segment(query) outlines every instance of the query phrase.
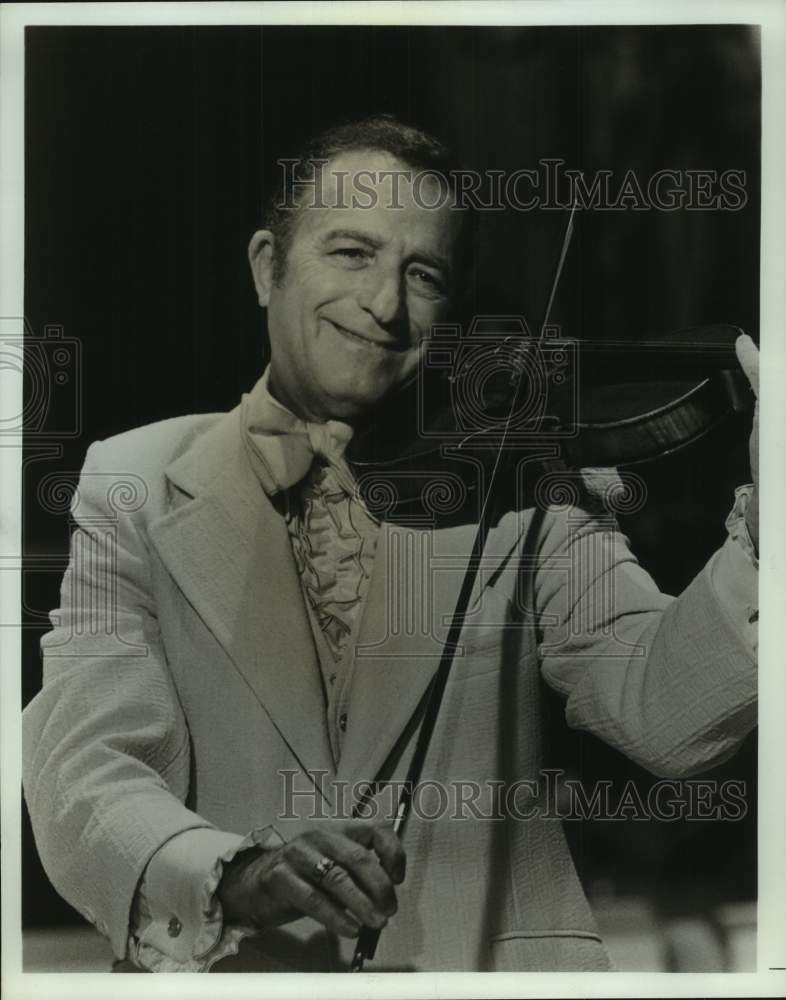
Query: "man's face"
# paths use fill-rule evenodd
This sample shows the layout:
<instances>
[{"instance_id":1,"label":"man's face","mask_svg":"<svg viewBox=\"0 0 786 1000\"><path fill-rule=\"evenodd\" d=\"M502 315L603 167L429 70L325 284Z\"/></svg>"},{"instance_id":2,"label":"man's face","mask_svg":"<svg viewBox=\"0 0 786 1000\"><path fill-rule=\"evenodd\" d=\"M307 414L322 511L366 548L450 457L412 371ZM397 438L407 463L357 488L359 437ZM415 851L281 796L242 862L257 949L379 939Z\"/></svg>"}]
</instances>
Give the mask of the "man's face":
<instances>
[{"instance_id":1,"label":"man's face","mask_svg":"<svg viewBox=\"0 0 786 1000\"><path fill-rule=\"evenodd\" d=\"M261 303L267 305L271 350L271 389L285 405L307 420L356 419L409 377L417 367L422 343L434 324L445 317L453 280L454 249L460 226L459 214L446 205L436 209L421 207L444 201L433 178L416 189L421 205L413 199L413 185L400 177L396 207L391 207L391 178L380 177L378 172L409 169L382 151L359 151L339 155L324 167L322 185L323 208L305 207L296 221L283 278L276 286L271 279L272 238L268 232L256 233L251 245L251 259ZM373 207L352 207L353 177L360 171L371 171L360 182L375 194ZM347 173L339 196L340 173ZM372 200L363 195L362 205Z\"/></svg>"}]
</instances>

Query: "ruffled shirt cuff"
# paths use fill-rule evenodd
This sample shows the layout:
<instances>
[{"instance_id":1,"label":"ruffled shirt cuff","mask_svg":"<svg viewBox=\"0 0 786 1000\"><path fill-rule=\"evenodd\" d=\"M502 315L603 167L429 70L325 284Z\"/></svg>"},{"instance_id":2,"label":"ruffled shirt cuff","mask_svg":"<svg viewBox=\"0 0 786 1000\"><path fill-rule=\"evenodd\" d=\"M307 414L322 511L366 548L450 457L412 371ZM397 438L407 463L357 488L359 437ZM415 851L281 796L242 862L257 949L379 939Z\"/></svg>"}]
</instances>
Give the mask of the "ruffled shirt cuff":
<instances>
[{"instance_id":1,"label":"ruffled shirt cuff","mask_svg":"<svg viewBox=\"0 0 786 1000\"><path fill-rule=\"evenodd\" d=\"M179 834L165 843L150 860L135 897L129 941L129 956L136 965L151 972L206 972L221 959L237 953L242 939L260 932L253 924L224 925L222 909L216 892L223 873L223 866L244 850L255 848L277 848L286 842L273 826L252 830L246 837L208 828L190 829Z\"/></svg>"},{"instance_id":2,"label":"ruffled shirt cuff","mask_svg":"<svg viewBox=\"0 0 786 1000\"><path fill-rule=\"evenodd\" d=\"M758 558L745 521L745 511L753 486L747 485L738 488L735 493L735 504L726 521L728 537L721 549L713 556L709 566L712 587L725 612L754 653L757 649L758 627Z\"/></svg>"}]
</instances>

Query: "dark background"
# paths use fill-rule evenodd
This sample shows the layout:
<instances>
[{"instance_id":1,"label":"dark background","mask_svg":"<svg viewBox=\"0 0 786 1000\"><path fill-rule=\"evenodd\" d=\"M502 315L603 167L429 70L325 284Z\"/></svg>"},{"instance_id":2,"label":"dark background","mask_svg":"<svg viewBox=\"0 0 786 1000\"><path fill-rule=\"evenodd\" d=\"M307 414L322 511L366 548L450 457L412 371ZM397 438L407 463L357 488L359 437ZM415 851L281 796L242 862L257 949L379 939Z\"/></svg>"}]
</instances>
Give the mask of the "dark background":
<instances>
[{"instance_id":1,"label":"dark background","mask_svg":"<svg viewBox=\"0 0 786 1000\"><path fill-rule=\"evenodd\" d=\"M42 420L27 433L25 458L24 701L40 687L39 639L57 599L68 546L67 504L42 503L39 491L55 472L74 482L89 442L132 427L179 414L229 409L256 380L266 359L263 321L246 267L246 243L261 219L261 203L277 176L276 161L324 126L372 112L391 111L442 136L456 147L469 167L512 171L555 156L584 171L636 169L645 179L658 169L745 169L749 203L738 212L582 212L552 317L568 336L640 339L701 323L736 323L758 339L759 169L759 61L755 34L744 26L599 28L431 28L365 27L33 28L27 30L25 304L30 336L39 342L50 325L61 329L72 358ZM644 896L662 913L702 911L720 901L755 897L755 737L733 760L707 777L746 780L749 813L743 822L568 823L569 837L586 889ZM638 555L663 589L679 593L722 540L735 485L748 481L746 417L734 417L687 451L638 469L647 479L650 501L624 524ZM532 325L542 313L566 217L560 211L510 212L483 217L473 294L478 312L523 314ZM631 776L644 791L655 779L594 739L567 731L557 698L547 697L555 763L587 782L610 777L619 791ZM82 921L47 884L25 819L23 918L27 926Z\"/></svg>"}]
</instances>

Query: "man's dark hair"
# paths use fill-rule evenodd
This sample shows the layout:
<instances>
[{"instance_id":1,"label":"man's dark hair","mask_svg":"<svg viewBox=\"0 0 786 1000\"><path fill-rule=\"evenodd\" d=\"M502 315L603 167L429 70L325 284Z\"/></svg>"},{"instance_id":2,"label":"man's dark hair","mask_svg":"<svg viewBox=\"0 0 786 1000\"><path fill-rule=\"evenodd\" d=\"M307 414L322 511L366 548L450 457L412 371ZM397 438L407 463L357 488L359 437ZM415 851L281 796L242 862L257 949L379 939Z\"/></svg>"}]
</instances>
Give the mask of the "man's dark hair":
<instances>
[{"instance_id":1,"label":"man's dark hair","mask_svg":"<svg viewBox=\"0 0 786 1000\"><path fill-rule=\"evenodd\" d=\"M455 192L455 174L462 168L451 150L435 137L388 114L381 114L335 126L307 142L297 155L286 161L292 168L285 171L266 207L264 224L273 234L275 242L273 280L279 282L283 277L295 227L302 209L303 196L299 186L313 183L320 162L328 161L340 154L353 151L379 151L386 152L412 170L438 174L448 186L451 192ZM462 212L462 225L458 248L457 273L463 270L470 256L474 229L474 212L466 208L459 208Z\"/></svg>"}]
</instances>

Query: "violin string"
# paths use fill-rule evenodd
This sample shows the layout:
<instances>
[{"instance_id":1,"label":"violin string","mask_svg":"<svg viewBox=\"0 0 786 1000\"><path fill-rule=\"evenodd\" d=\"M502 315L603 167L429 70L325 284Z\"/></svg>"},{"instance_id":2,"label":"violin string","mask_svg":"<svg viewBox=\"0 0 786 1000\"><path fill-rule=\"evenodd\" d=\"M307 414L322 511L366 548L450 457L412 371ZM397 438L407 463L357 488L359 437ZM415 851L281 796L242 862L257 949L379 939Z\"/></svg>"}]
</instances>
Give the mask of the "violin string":
<instances>
[{"instance_id":1,"label":"violin string","mask_svg":"<svg viewBox=\"0 0 786 1000\"><path fill-rule=\"evenodd\" d=\"M538 347L542 344L556 293L569 247L573 236L575 215L577 210L577 201L575 197L574 199L567 222L560 253L556 267L541 325L538 340Z\"/></svg>"},{"instance_id":2,"label":"violin string","mask_svg":"<svg viewBox=\"0 0 786 1000\"><path fill-rule=\"evenodd\" d=\"M479 525L484 525L488 516L490 503L495 493L495 484L506 448L514 415L518 408L525 374L522 366L507 417L503 426L501 438L489 479L480 514ZM574 230L574 220L578 202L574 199L566 225L561 247L540 329L540 333L536 345L536 350L540 349L544 336Z\"/></svg>"}]
</instances>

